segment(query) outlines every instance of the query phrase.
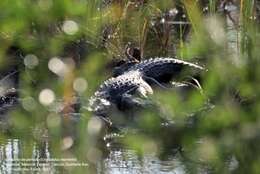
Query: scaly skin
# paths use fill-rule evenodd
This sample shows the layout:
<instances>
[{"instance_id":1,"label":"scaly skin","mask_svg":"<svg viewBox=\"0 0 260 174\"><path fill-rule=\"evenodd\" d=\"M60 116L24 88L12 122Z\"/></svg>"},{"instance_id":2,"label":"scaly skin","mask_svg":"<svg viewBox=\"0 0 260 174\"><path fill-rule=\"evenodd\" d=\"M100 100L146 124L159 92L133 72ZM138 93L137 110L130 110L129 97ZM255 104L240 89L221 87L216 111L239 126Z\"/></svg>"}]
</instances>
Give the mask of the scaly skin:
<instances>
[{"instance_id":1,"label":"scaly skin","mask_svg":"<svg viewBox=\"0 0 260 174\"><path fill-rule=\"evenodd\" d=\"M170 79L176 79L181 72L186 71L199 71L204 70L204 68L198 65L184 61L172 58L152 58L139 62L141 63L135 63L130 62L123 65L115 68L114 75L114 76L118 76L128 72L131 71L138 71L143 75L141 76L145 79L146 77L155 79L156 80L161 83L162 82L169 82ZM189 75L194 74L194 72L189 74Z\"/></svg>"},{"instance_id":2,"label":"scaly skin","mask_svg":"<svg viewBox=\"0 0 260 174\"><path fill-rule=\"evenodd\" d=\"M115 77L109 79L104 82L91 98L90 101L89 110L93 111L97 115L103 116L107 116L108 113L113 104L120 110L122 110L136 106L140 106L141 104L134 96L136 93L146 98L146 94L152 94L152 89L150 85L156 84L159 85L162 83L167 83L171 80L177 78L179 74L183 71L193 69L191 70L200 71L205 69L198 65L184 61L172 58L152 58L140 62L140 63L129 62L120 66L115 69L114 74Z\"/></svg>"},{"instance_id":3,"label":"scaly skin","mask_svg":"<svg viewBox=\"0 0 260 174\"><path fill-rule=\"evenodd\" d=\"M89 110L94 112L96 115L107 116L107 112L108 113L110 108L114 105L120 110L122 110L136 106L142 104L134 97L133 96L134 94L138 94L142 97L146 97L148 93L149 94L152 94L153 92L152 88L142 79L140 72L136 71L129 71L129 72L119 76L115 78L111 78L105 81L90 99L89 108Z\"/></svg>"}]
</instances>

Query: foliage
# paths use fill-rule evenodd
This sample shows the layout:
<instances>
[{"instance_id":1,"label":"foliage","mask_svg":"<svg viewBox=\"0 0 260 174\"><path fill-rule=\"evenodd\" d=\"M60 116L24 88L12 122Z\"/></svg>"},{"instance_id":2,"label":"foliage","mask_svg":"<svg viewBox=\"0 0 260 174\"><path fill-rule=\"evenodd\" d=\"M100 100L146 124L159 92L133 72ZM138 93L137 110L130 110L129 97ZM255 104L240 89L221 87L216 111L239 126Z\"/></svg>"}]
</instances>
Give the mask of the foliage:
<instances>
[{"instance_id":1,"label":"foliage","mask_svg":"<svg viewBox=\"0 0 260 174\"><path fill-rule=\"evenodd\" d=\"M11 139L18 139L21 144L21 151L18 158L32 158L36 142L39 152L43 144L53 158L75 157L80 161L87 161L90 165L88 169L89 173L98 172L97 162L106 154L108 149L99 142L100 138L97 134L102 126L100 122L92 119L91 114L86 110L87 100L97 88L101 82L111 76L111 63L125 58L125 47L130 41L132 46L140 48L143 59L157 56L176 57L203 65L209 70L201 76L203 90L203 94L196 92L189 93L185 98L177 91L156 91L152 99L157 102L158 108L150 108L141 112L136 125L138 133L132 130L117 140L121 147L134 149L140 156L153 153L162 158L173 154L172 149L179 149L186 160L182 161L188 173L212 172L217 173L259 173L260 169L260 124L259 57L260 53L259 14L260 4L253 0L243 1L215 0L201 1L185 0L181 1L163 0L126 0L122 1L92 0L15 0L11 3L6 0L1 0L0 5L1 10L0 15L0 70L2 78L0 85L0 94L3 95L8 88L17 88L19 92L19 105L0 115L1 131L0 136L1 148L6 146ZM82 167L64 167L52 169L54 172L79 173L85 173L86 169ZM174 126L161 128L158 119L165 116L175 122ZM75 101L75 93L80 100L81 107L77 110L69 105ZM12 83L4 77L15 71L19 72L9 78L20 82ZM5 160L4 151L0 150L1 160ZM46 154L41 152L38 158L46 158ZM71 114L71 110L81 114ZM193 127L186 123L192 122ZM57 115L57 110L63 112ZM2 166L0 171L5 170ZM0 165L4 166L4 161Z\"/></svg>"}]
</instances>

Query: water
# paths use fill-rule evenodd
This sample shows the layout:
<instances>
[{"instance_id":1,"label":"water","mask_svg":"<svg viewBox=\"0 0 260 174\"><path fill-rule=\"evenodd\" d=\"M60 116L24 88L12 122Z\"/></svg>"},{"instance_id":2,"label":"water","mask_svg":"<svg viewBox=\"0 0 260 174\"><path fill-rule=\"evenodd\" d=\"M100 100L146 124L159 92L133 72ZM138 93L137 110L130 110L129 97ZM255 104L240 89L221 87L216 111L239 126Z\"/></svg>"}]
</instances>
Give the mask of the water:
<instances>
[{"instance_id":1,"label":"water","mask_svg":"<svg viewBox=\"0 0 260 174\"><path fill-rule=\"evenodd\" d=\"M159 159L156 155L152 154L147 154L141 157L137 156L135 151L128 149L112 149L109 153L108 157L105 159L103 159L100 165L100 172L98 173L106 173L117 174L124 173L128 174L133 173L161 173L168 174L173 173L180 174L185 173L185 169L181 162L179 158L179 156L173 156L163 161Z\"/></svg>"},{"instance_id":2,"label":"water","mask_svg":"<svg viewBox=\"0 0 260 174\"><path fill-rule=\"evenodd\" d=\"M37 122L30 126L22 129L9 127L7 123L9 119L14 115L0 115L0 126L1 130L0 139L0 174L25 173L86 173L111 174L151 173L174 174L184 174L194 170L200 173L209 173L208 168L198 164L192 157L192 149L185 155L181 146L181 141L182 133L188 133L189 129L188 127L178 129L169 125L159 128L155 126L151 131L146 131L131 127L115 130L104 136L102 126L98 120L93 117L89 120L83 115L74 113L70 115L48 115L46 123ZM232 167L236 169L236 159L233 159ZM141 146L141 151L137 146ZM17 116L22 118L22 115Z\"/></svg>"},{"instance_id":3,"label":"water","mask_svg":"<svg viewBox=\"0 0 260 174\"><path fill-rule=\"evenodd\" d=\"M91 171L94 173L123 174L122 173L128 174L133 173L156 173L171 174L169 173L181 174L185 173L185 167L182 163L182 157L177 154L167 157L167 159L162 160L158 158L157 154L150 154L138 155L135 150L123 147L112 147L114 146L108 148L106 155L103 155L99 161L95 164L93 170L93 164ZM15 173L22 164L18 165L20 163L24 163L31 164L36 170L43 159L51 162L44 162L45 166L48 166L48 172L58 173L63 171L53 167L55 157L50 151L49 141L42 142L42 144L38 144L32 141L29 144L20 139L12 138L14 139L6 139L5 141L1 140L0 151L0 156L1 160L0 167L0 173L7 174ZM30 156L25 157L24 154L29 150ZM39 169L41 172L45 170L47 171L47 169ZM19 163L17 162L19 159ZM89 169L89 165L87 168Z\"/></svg>"},{"instance_id":4,"label":"water","mask_svg":"<svg viewBox=\"0 0 260 174\"><path fill-rule=\"evenodd\" d=\"M135 149L128 147L121 143L123 139L133 135L139 134L138 130L136 131L130 130L128 134L126 133L122 134L113 132L107 135L104 142L102 137L101 140L94 135L90 136L90 135L84 139L84 135L80 136L78 131L61 131L61 134L52 134L51 129L49 130L42 126L31 127L25 130L16 130L13 133L11 128L5 125L5 130L2 125L2 134L0 134L0 174L25 173L29 173L33 172L40 173L70 173L75 171L78 173L85 173L85 171L89 171L89 173L126 174L137 173L156 173L171 174L169 173L181 174L186 173L186 169L183 163L184 160L178 151L178 148L160 149L161 151L165 151L164 155L160 156L158 152L144 153L140 153ZM74 119L66 125L66 130L76 130L74 128L79 124L80 118L76 119L73 116ZM80 144L80 140L86 140L82 147ZM3 122L8 122L7 118L1 120L3 126ZM99 122L91 122L96 124ZM95 129L93 125L91 129Z\"/></svg>"}]
</instances>

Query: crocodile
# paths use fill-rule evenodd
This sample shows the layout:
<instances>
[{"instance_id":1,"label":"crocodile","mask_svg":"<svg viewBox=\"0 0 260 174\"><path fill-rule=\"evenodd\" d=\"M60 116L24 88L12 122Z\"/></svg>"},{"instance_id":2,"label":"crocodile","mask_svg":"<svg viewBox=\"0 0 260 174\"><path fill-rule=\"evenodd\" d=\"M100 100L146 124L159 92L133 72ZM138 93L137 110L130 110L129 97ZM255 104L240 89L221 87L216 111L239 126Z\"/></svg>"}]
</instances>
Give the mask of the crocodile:
<instances>
[{"instance_id":1,"label":"crocodile","mask_svg":"<svg viewBox=\"0 0 260 174\"><path fill-rule=\"evenodd\" d=\"M138 63L134 62L128 62L120 66L115 68L113 77L105 81L94 94L89 101L89 105L88 110L94 112L95 115L100 116L107 118L112 109L110 109L114 106L119 110L123 111L129 109L131 109L135 106L145 106L148 102L144 102L148 95L153 94L152 86L156 84L161 87L166 87L162 83L170 82L171 79L177 79L177 77L184 69L204 70L204 68L196 64L191 63L184 61L172 58L151 58ZM186 84L182 83L178 83L178 84L186 86ZM141 96L136 98L136 95Z\"/></svg>"},{"instance_id":2,"label":"crocodile","mask_svg":"<svg viewBox=\"0 0 260 174\"><path fill-rule=\"evenodd\" d=\"M88 110L94 112L95 115L104 117L108 117L108 114L114 106L118 109L122 111L126 110L135 106L142 106L143 104L141 98L147 98L147 96L153 94L153 90L149 84L141 77L141 72L137 71L130 71L119 76L110 78L104 82L89 100L89 105Z\"/></svg>"},{"instance_id":3,"label":"crocodile","mask_svg":"<svg viewBox=\"0 0 260 174\"><path fill-rule=\"evenodd\" d=\"M174 80L178 80L179 77L182 72L183 76L185 74L188 76L193 75L193 76L197 74L203 70L206 70L203 67L196 64L181 60L173 58L163 58L157 57L159 58L153 58L147 59L138 63L131 61L128 62L120 66L115 68L113 74L114 77L119 76L130 71L139 71L141 74L142 78L146 80L150 85L156 81L160 83L167 83L174 79Z\"/></svg>"},{"instance_id":4,"label":"crocodile","mask_svg":"<svg viewBox=\"0 0 260 174\"><path fill-rule=\"evenodd\" d=\"M0 94L0 115L4 114L4 113L17 104L18 104L18 93L16 89L15 88L11 88L6 90Z\"/></svg>"}]
</instances>

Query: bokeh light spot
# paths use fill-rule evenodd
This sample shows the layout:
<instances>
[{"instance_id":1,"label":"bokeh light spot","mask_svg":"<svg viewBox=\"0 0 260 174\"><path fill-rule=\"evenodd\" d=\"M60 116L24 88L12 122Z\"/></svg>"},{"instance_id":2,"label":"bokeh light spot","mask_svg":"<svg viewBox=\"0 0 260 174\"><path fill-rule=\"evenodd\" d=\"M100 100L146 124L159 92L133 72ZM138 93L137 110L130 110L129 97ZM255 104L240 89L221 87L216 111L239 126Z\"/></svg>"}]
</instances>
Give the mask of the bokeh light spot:
<instances>
[{"instance_id":1,"label":"bokeh light spot","mask_svg":"<svg viewBox=\"0 0 260 174\"><path fill-rule=\"evenodd\" d=\"M46 105L46 106L52 104L55 99L55 95L53 91L49 89L44 89L40 92L39 96L39 100L41 104Z\"/></svg>"},{"instance_id":2,"label":"bokeh light spot","mask_svg":"<svg viewBox=\"0 0 260 174\"><path fill-rule=\"evenodd\" d=\"M100 118L96 117L93 117L89 120L87 130L90 135L96 135L101 131L103 124L102 125L102 120Z\"/></svg>"},{"instance_id":3,"label":"bokeh light spot","mask_svg":"<svg viewBox=\"0 0 260 174\"><path fill-rule=\"evenodd\" d=\"M76 78L73 83L73 87L75 91L80 92L84 92L87 88L87 82L84 78L78 77L80 78Z\"/></svg>"},{"instance_id":4,"label":"bokeh light spot","mask_svg":"<svg viewBox=\"0 0 260 174\"><path fill-rule=\"evenodd\" d=\"M56 74L60 76L64 76L65 73L67 68L65 63L59 58L55 57L53 57L53 59L52 57L48 63L48 66L49 70Z\"/></svg>"},{"instance_id":5,"label":"bokeh light spot","mask_svg":"<svg viewBox=\"0 0 260 174\"><path fill-rule=\"evenodd\" d=\"M29 54L25 56L24 60L24 64L27 68L32 69L39 64L39 60L38 59L35 55L31 54Z\"/></svg>"},{"instance_id":6,"label":"bokeh light spot","mask_svg":"<svg viewBox=\"0 0 260 174\"><path fill-rule=\"evenodd\" d=\"M66 150L70 148L70 146L71 148L74 142L72 138L73 137L68 136L68 137L63 138L62 143L62 150Z\"/></svg>"},{"instance_id":7,"label":"bokeh light spot","mask_svg":"<svg viewBox=\"0 0 260 174\"><path fill-rule=\"evenodd\" d=\"M65 33L69 35L73 35L76 34L79 28L77 23L75 21L71 20L66 20L63 24L62 29Z\"/></svg>"},{"instance_id":8,"label":"bokeh light spot","mask_svg":"<svg viewBox=\"0 0 260 174\"><path fill-rule=\"evenodd\" d=\"M27 97L22 100L22 105L25 110L29 111L33 111L36 107L36 100L35 102L34 98L30 97Z\"/></svg>"}]
</instances>

